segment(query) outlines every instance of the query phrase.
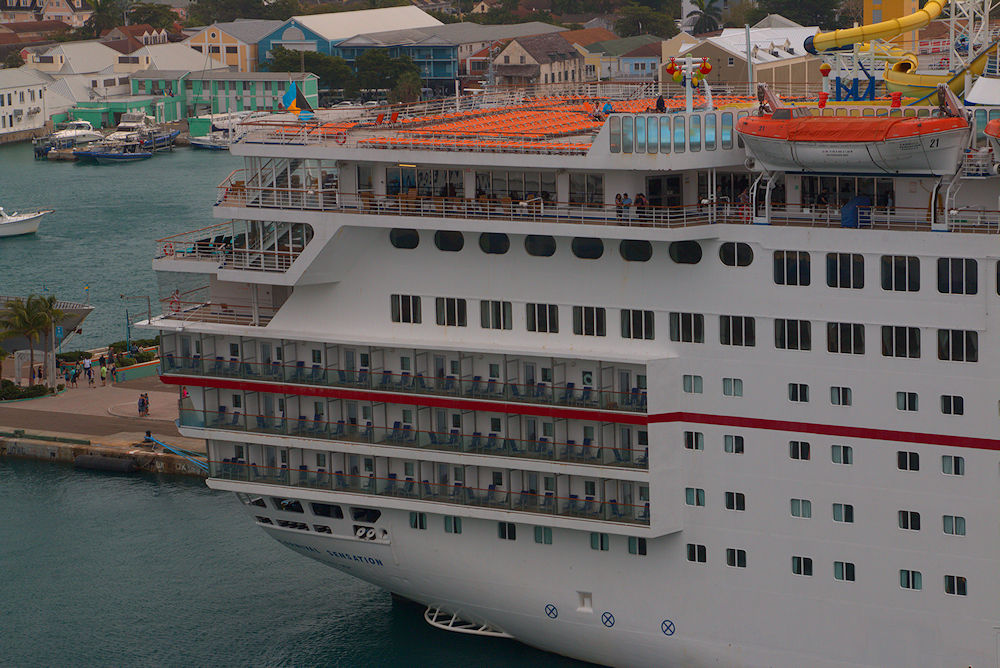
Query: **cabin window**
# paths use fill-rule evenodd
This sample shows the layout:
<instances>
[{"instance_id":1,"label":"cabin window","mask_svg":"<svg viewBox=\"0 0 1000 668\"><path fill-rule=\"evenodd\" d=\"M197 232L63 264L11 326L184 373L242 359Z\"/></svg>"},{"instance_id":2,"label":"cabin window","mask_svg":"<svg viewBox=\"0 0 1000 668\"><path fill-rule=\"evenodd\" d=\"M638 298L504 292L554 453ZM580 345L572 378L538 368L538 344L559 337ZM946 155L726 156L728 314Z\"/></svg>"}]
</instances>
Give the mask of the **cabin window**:
<instances>
[{"instance_id":1,"label":"cabin window","mask_svg":"<svg viewBox=\"0 0 1000 668\"><path fill-rule=\"evenodd\" d=\"M643 116L635 116L635 153L645 153L646 135L646 118Z\"/></svg>"},{"instance_id":2,"label":"cabin window","mask_svg":"<svg viewBox=\"0 0 1000 668\"><path fill-rule=\"evenodd\" d=\"M743 267L748 266L752 263L753 257L753 251L749 244L741 242L724 242L720 247L719 253L721 262L727 266L734 266Z\"/></svg>"},{"instance_id":3,"label":"cabin window","mask_svg":"<svg viewBox=\"0 0 1000 668\"><path fill-rule=\"evenodd\" d=\"M674 117L673 134L673 147L674 153L684 153L686 149L686 132L685 117L681 116Z\"/></svg>"},{"instance_id":4,"label":"cabin window","mask_svg":"<svg viewBox=\"0 0 1000 668\"><path fill-rule=\"evenodd\" d=\"M661 153L668 154L671 152L671 118L668 116L664 116L659 119L659 145Z\"/></svg>"},{"instance_id":5,"label":"cabin window","mask_svg":"<svg viewBox=\"0 0 1000 668\"><path fill-rule=\"evenodd\" d=\"M652 154L657 152L658 134L659 136L658 125L659 117L651 116L646 119L647 137L647 152Z\"/></svg>"},{"instance_id":6,"label":"cabin window","mask_svg":"<svg viewBox=\"0 0 1000 668\"><path fill-rule=\"evenodd\" d=\"M622 124L622 153L633 153L634 129L634 118L630 116L621 116Z\"/></svg>"},{"instance_id":7,"label":"cabin window","mask_svg":"<svg viewBox=\"0 0 1000 668\"><path fill-rule=\"evenodd\" d=\"M620 254L624 260L632 262L645 262L650 260L652 255L652 246L650 242L641 240L621 240L619 248Z\"/></svg>"},{"instance_id":8,"label":"cabin window","mask_svg":"<svg viewBox=\"0 0 1000 668\"><path fill-rule=\"evenodd\" d=\"M696 241L680 241L676 242L671 242L668 248L668 253L670 257L675 263L682 264L697 264L702 259L702 250L700 244Z\"/></svg>"},{"instance_id":9,"label":"cabin window","mask_svg":"<svg viewBox=\"0 0 1000 668\"><path fill-rule=\"evenodd\" d=\"M462 233L457 231L446 231L440 230L435 232L434 238L435 244L439 250L453 252L461 251L464 246L464 237Z\"/></svg>"},{"instance_id":10,"label":"cabin window","mask_svg":"<svg viewBox=\"0 0 1000 668\"><path fill-rule=\"evenodd\" d=\"M621 141L622 137L621 124L621 118L618 116L611 116L609 120L610 129L609 133L610 139L610 149L611 153L617 153L621 152Z\"/></svg>"},{"instance_id":11,"label":"cabin window","mask_svg":"<svg viewBox=\"0 0 1000 668\"><path fill-rule=\"evenodd\" d=\"M403 249L415 249L419 244L419 234L416 229L398 228L394 228L390 230L389 236L391 244L396 248Z\"/></svg>"},{"instance_id":12,"label":"cabin window","mask_svg":"<svg viewBox=\"0 0 1000 668\"><path fill-rule=\"evenodd\" d=\"M733 141L733 114L730 112L725 112L721 114L721 129L720 136L722 149L732 149Z\"/></svg>"},{"instance_id":13,"label":"cabin window","mask_svg":"<svg viewBox=\"0 0 1000 668\"><path fill-rule=\"evenodd\" d=\"M479 244L482 251L487 254L504 254L508 252L510 245L509 236L503 233L482 233L479 240Z\"/></svg>"},{"instance_id":14,"label":"cabin window","mask_svg":"<svg viewBox=\"0 0 1000 668\"><path fill-rule=\"evenodd\" d=\"M549 257L555 254L556 248L556 242L554 237L546 235L526 235L524 243L526 252L530 255L538 257Z\"/></svg>"},{"instance_id":15,"label":"cabin window","mask_svg":"<svg viewBox=\"0 0 1000 668\"><path fill-rule=\"evenodd\" d=\"M604 247L603 242L600 238L574 237L571 244L571 248L575 256L582 259L598 259L603 256Z\"/></svg>"}]
</instances>

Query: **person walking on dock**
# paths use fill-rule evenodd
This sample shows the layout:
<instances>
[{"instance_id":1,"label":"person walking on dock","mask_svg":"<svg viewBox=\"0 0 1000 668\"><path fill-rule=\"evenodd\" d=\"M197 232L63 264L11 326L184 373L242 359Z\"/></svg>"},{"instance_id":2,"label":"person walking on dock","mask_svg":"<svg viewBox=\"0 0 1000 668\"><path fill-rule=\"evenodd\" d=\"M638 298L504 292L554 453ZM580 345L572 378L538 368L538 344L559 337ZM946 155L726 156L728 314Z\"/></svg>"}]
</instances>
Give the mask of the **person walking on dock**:
<instances>
[{"instance_id":1,"label":"person walking on dock","mask_svg":"<svg viewBox=\"0 0 1000 668\"><path fill-rule=\"evenodd\" d=\"M108 374L108 370L106 365L102 363L100 369L100 375L102 386L106 385L107 376Z\"/></svg>"}]
</instances>

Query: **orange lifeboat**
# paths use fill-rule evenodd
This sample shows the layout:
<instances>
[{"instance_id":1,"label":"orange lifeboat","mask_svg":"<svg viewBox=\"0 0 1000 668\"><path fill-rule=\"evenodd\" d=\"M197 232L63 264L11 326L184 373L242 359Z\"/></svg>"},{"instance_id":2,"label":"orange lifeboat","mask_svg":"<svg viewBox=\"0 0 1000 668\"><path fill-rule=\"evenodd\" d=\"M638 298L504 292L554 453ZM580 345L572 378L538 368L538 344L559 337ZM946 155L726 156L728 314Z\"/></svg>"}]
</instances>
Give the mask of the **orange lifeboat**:
<instances>
[{"instance_id":1,"label":"orange lifeboat","mask_svg":"<svg viewBox=\"0 0 1000 668\"><path fill-rule=\"evenodd\" d=\"M736 127L754 159L767 171L823 173L874 173L948 176L957 172L964 150L968 145L971 127L965 117L846 117L812 116L806 108L780 108L771 113L741 118Z\"/></svg>"},{"instance_id":2,"label":"orange lifeboat","mask_svg":"<svg viewBox=\"0 0 1000 668\"><path fill-rule=\"evenodd\" d=\"M1000 119L993 119L987 123L983 130L984 134L990 139L990 143L992 144L995 151L1000 149Z\"/></svg>"}]
</instances>

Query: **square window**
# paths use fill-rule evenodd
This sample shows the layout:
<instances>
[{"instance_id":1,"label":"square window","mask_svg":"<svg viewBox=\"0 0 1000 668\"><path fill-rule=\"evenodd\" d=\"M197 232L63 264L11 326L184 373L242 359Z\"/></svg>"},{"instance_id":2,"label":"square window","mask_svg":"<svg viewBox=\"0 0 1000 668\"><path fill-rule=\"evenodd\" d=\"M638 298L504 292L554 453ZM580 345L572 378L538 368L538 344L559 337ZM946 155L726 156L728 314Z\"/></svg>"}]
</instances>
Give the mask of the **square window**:
<instances>
[{"instance_id":1,"label":"square window","mask_svg":"<svg viewBox=\"0 0 1000 668\"><path fill-rule=\"evenodd\" d=\"M734 435L724 435L724 452L731 454L744 454L744 439L742 436Z\"/></svg>"},{"instance_id":2,"label":"square window","mask_svg":"<svg viewBox=\"0 0 1000 668\"><path fill-rule=\"evenodd\" d=\"M962 396L954 395L941 395L941 410L942 414L951 415L964 415L964 399Z\"/></svg>"},{"instance_id":3,"label":"square window","mask_svg":"<svg viewBox=\"0 0 1000 668\"><path fill-rule=\"evenodd\" d=\"M683 391L686 393L703 393L703 378L699 375L683 375Z\"/></svg>"},{"instance_id":4,"label":"square window","mask_svg":"<svg viewBox=\"0 0 1000 668\"><path fill-rule=\"evenodd\" d=\"M943 530L945 534L962 536L966 535L966 522L965 518L961 516L945 515L943 518Z\"/></svg>"},{"instance_id":5,"label":"square window","mask_svg":"<svg viewBox=\"0 0 1000 668\"><path fill-rule=\"evenodd\" d=\"M497 488L503 487L503 473L500 471L494 471L492 475L493 485Z\"/></svg>"},{"instance_id":6,"label":"square window","mask_svg":"<svg viewBox=\"0 0 1000 668\"><path fill-rule=\"evenodd\" d=\"M601 551L608 551L610 544L609 534L593 532L590 535L590 539L591 549Z\"/></svg>"},{"instance_id":7,"label":"square window","mask_svg":"<svg viewBox=\"0 0 1000 668\"><path fill-rule=\"evenodd\" d=\"M964 457L951 455L942 455L942 472L947 475L964 476L965 472L965 464Z\"/></svg>"},{"instance_id":8,"label":"square window","mask_svg":"<svg viewBox=\"0 0 1000 668\"><path fill-rule=\"evenodd\" d=\"M739 568L746 568L746 551L742 549L732 548L727 548L726 553L726 560L727 566Z\"/></svg>"},{"instance_id":9,"label":"square window","mask_svg":"<svg viewBox=\"0 0 1000 668\"><path fill-rule=\"evenodd\" d=\"M629 554L644 556L647 554L647 542L646 538L633 537L629 537L628 544Z\"/></svg>"},{"instance_id":10,"label":"square window","mask_svg":"<svg viewBox=\"0 0 1000 668\"><path fill-rule=\"evenodd\" d=\"M835 503L833 506L833 518L835 522L854 523L854 510L853 505L840 503Z\"/></svg>"},{"instance_id":11,"label":"square window","mask_svg":"<svg viewBox=\"0 0 1000 668\"><path fill-rule=\"evenodd\" d=\"M686 449L695 450L704 450L704 436L702 432L684 431L684 445Z\"/></svg>"},{"instance_id":12,"label":"square window","mask_svg":"<svg viewBox=\"0 0 1000 668\"><path fill-rule=\"evenodd\" d=\"M855 565L849 562L834 561L834 576L836 580L845 581L855 581Z\"/></svg>"},{"instance_id":13,"label":"square window","mask_svg":"<svg viewBox=\"0 0 1000 668\"><path fill-rule=\"evenodd\" d=\"M727 510L740 511L745 511L746 507L745 497L745 493L727 491L725 494L725 506Z\"/></svg>"},{"instance_id":14,"label":"square window","mask_svg":"<svg viewBox=\"0 0 1000 668\"><path fill-rule=\"evenodd\" d=\"M702 507L705 506L705 490L698 488L689 488L691 487L685 489L685 501L687 505L694 506L698 506Z\"/></svg>"},{"instance_id":15,"label":"square window","mask_svg":"<svg viewBox=\"0 0 1000 668\"><path fill-rule=\"evenodd\" d=\"M900 470L915 471L919 471L919 454L915 452L905 451L897 451L897 466Z\"/></svg>"},{"instance_id":16,"label":"square window","mask_svg":"<svg viewBox=\"0 0 1000 668\"><path fill-rule=\"evenodd\" d=\"M900 587L905 589L918 590L922 590L922 576L921 572L913 570L907 570L901 569L899 572Z\"/></svg>"},{"instance_id":17,"label":"square window","mask_svg":"<svg viewBox=\"0 0 1000 668\"><path fill-rule=\"evenodd\" d=\"M795 575L808 576L812 576L812 572L813 568L812 559L808 557L796 556L792 556L792 570Z\"/></svg>"},{"instance_id":18,"label":"square window","mask_svg":"<svg viewBox=\"0 0 1000 668\"><path fill-rule=\"evenodd\" d=\"M851 446L839 445L833 445L831 448L833 463L847 465L853 465L853 449Z\"/></svg>"},{"instance_id":19,"label":"square window","mask_svg":"<svg viewBox=\"0 0 1000 668\"><path fill-rule=\"evenodd\" d=\"M811 501L804 499L793 499L790 500L790 508L792 517L807 518L811 518Z\"/></svg>"},{"instance_id":20,"label":"square window","mask_svg":"<svg viewBox=\"0 0 1000 668\"><path fill-rule=\"evenodd\" d=\"M688 561L698 563L707 563L707 548L705 545L695 544L687 544L686 547Z\"/></svg>"},{"instance_id":21,"label":"square window","mask_svg":"<svg viewBox=\"0 0 1000 668\"><path fill-rule=\"evenodd\" d=\"M810 443L802 441L789 441L789 456L791 459L802 460L810 460Z\"/></svg>"},{"instance_id":22,"label":"square window","mask_svg":"<svg viewBox=\"0 0 1000 668\"><path fill-rule=\"evenodd\" d=\"M534 530L534 537L535 543L548 545L552 545L552 529L548 527L544 527L536 526Z\"/></svg>"},{"instance_id":23,"label":"square window","mask_svg":"<svg viewBox=\"0 0 1000 668\"><path fill-rule=\"evenodd\" d=\"M831 404L834 405L848 406L852 405L852 393L851 388L834 386L830 388Z\"/></svg>"},{"instance_id":24,"label":"square window","mask_svg":"<svg viewBox=\"0 0 1000 668\"><path fill-rule=\"evenodd\" d=\"M738 378L723 378L723 390L724 396L743 397L743 380Z\"/></svg>"},{"instance_id":25,"label":"square window","mask_svg":"<svg viewBox=\"0 0 1000 668\"><path fill-rule=\"evenodd\" d=\"M809 402L809 387L807 384L797 383L788 383L788 397L791 402Z\"/></svg>"}]
</instances>

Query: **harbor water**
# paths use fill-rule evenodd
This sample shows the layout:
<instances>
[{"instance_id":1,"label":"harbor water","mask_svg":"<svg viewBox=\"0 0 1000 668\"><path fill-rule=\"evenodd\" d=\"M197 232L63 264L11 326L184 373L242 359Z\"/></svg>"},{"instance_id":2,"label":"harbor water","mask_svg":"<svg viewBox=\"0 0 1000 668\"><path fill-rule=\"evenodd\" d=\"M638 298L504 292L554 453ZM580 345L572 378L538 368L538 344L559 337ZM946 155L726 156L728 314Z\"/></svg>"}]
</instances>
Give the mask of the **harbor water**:
<instances>
[{"instance_id":1,"label":"harbor water","mask_svg":"<svg viewBox=\"0 0 1000 668\"><path fill-rule=\"evenodd\" d=\"M82 472L56 464L0 459L0 666L569 666L578 664L507 640L473 637L433 629L424 622L421 608L393 602L388 593L290 551L256 530L232 494L211 492L201 480L158 476L123 476ZM151 264L155 239L212 224L211 209L216 185L241 162L227 153L178 149L139 163L106 167L35 161L29 144L0 147L0 204L9 210L56 209L43 220L38 235L0 239L0 295L47 293L71 301L89 301L97 308L68 348L93 347L124 337L126 305L134 319L145 316L145 299L123 302L119 295L157 295Z\"/></svg>"},{"instance_id":2,"label":"harbor water","mask_svg":"<svg viewBox=\"0 0 1000 668\"><path fill-rule=\"evenodd\" d=\"M42 218L38 234L0 239L0 295L51 294L68 301L89 302L96 308L83 324L83 334L66 343L68 348L91 348L125 338L126 307L133 321L146 317L146 296L153 298L153 313L158 312L156 284L151 267L156 239L222 222L211 217L217 185L242 161L226 152L196 151L185 147L160 153L149 160L123 165L104 166L35 160L30 142L0 147L0 205L10 212L52 208L55 212ZM123 294L137 297L126 302L119 297Z\"/></svg>"}]
</instances>

